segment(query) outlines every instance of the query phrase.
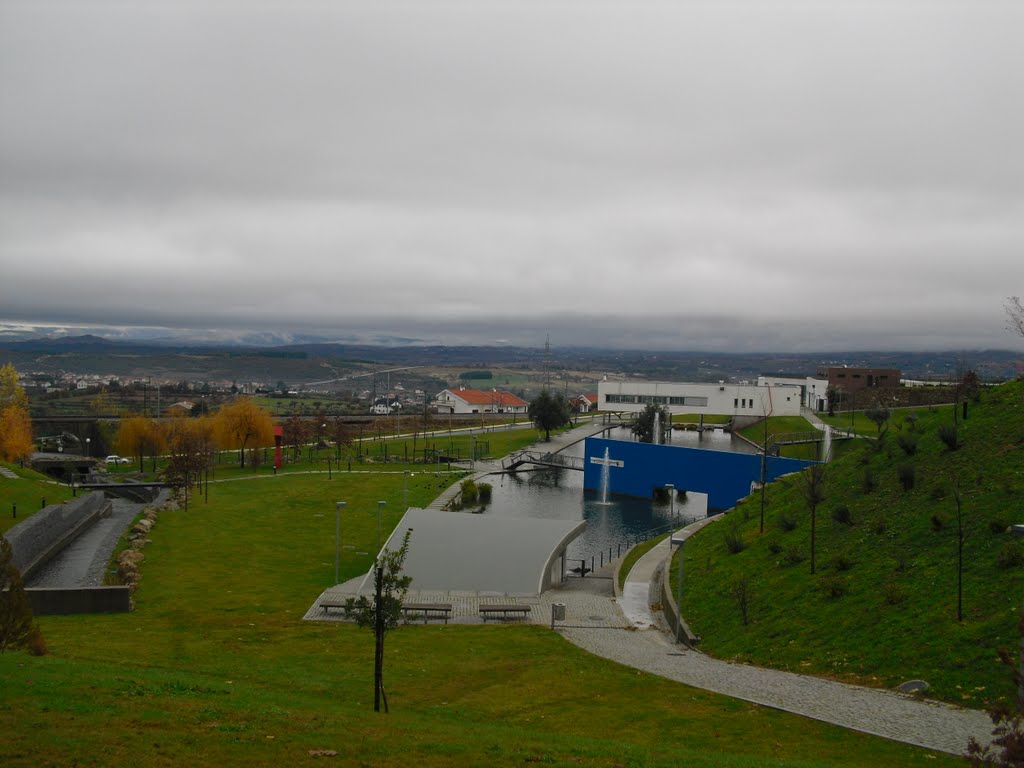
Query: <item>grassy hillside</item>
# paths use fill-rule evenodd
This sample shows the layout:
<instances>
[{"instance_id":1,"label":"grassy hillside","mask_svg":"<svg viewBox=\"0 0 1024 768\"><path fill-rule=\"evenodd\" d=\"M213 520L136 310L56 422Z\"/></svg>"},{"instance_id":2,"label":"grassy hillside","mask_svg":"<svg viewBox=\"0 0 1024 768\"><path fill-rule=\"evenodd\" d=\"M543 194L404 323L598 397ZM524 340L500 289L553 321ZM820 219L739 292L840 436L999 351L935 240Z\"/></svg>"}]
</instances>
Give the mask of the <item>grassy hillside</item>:
<instances>
[{"instance_id":1,"label":"grassy hillside","mask_svg":"<svg viewBox=\"0 0 1024 768\"><path fill-rule=\"evenodd\" d=\"M1018 643L1016 626L1024 590L1024 546L1005 529L1010 523L1024 522L1024 383L1017 381L982 393L982 403L972 404L967 421L959 420L958 447L951 451L938 433L953 426L952 407L919 411L911 419L900 413L880 445L871 441L850 445L825 469L824 500L816 510L816 574L810 569L811 525L804 475L783 478L768 487L764 532L760 533L760 497L748 498L722 520L686 544L683 613L709 654L888 687L916 677L930 682L933 696L975 707L1013 695L1012 679L997 662L997 648ZM963 522L963 621L957 621L958 495ZM740 608L746 593L747 625Z\"/></svg>"},{"instance_id":2,"label":"grassy hillside","mask_svg":"<svg viewBox=\"0 0 1024 768\"><path fill-rule=\"evenodd\" d=\"M0 764L6 766L89 765L295 765L310 762L310 750L335 750L337 765L409 766L550 764L608 766L953 766L958 760L698 691L590 656L542 626L408 626L388 636L385 675L392 715L372 713L373 634L351 625L306 624L300 618L333 576L335 499L347 500L341 538L355 548L343 551L342 579L358 574L369 561L354 552L371 549L376 539L376 500L387 500L385 528L394 526L402 493L402 475L373 475L285 475L212 484L209 502L161 515L145 553L136 612L127 615L46 617L40 621L52 655L36 658L21 652L0 654ZM410 505L425 505L436 493L433 475L419 472L408 487Z\"/></svg>"},{"instance_id":3,"label":"grassy hillside","mask_svg":"<svg viewBox=\"0 0 1024 768\"><path fill-rule=\"evenodd\" d=\"M41 473L9 463L0 462L0 466L14 473L18 477L12 478L0 474L0 533L3 533L41 508L44 501L48 506L72 498L72 492L69 487L56 483Z\"/></svg>"}]
</instances>

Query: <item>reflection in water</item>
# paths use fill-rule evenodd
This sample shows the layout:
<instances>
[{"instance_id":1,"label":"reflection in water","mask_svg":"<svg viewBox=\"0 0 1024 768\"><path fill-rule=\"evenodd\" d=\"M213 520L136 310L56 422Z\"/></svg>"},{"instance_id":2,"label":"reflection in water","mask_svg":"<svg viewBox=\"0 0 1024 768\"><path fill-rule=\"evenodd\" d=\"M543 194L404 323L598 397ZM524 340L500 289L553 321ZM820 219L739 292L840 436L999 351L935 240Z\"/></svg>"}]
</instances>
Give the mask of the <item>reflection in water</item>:
<instances>
[{"instance_id":1,"label":"reflection in water","mask_svg":"<svg viewBox=\"0 0 1024 768\"><path fill-rule=\"evenodd\" d=\"M603 550L606 559L610 548L613 557L622 549L656 529L667 530L670 524L691 522L707 515L707 496L692 492L685 497L660 501L613 495L603 505L601 491L583 490L583 472L559 468L545 468L491 477L493 487L492 500L484 514L497 515L587 521L586 531L568 548L569 558L599 557ZM719 431L705 434L700 440L694 432L674 432L673 444L727 450L747 450L749 446ZM563 454L583 457L583 442L566 449ZM609 437L625 440L629 430L615 429Z\"/></svg>"}]
</instances>

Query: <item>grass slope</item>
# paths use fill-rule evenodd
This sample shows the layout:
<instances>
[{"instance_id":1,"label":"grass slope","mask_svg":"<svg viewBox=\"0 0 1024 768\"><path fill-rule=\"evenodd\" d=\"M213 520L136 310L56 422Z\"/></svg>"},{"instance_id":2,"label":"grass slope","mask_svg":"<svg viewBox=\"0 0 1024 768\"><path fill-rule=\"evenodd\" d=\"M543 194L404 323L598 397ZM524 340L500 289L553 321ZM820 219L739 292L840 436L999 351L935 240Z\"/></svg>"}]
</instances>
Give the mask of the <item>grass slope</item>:
<instances>
[{"instance_id":1,"label":"grass slope","mask_svg":"<svg viewBox=\"0 0 1024 768\"><path fill-rule=\"evenodd\" d=\"M5 766L96 765L229 765L272 766L305 764L312 750L336 750L338 765L406 766L547 764L609 766L953 766L960 761L687 688L590 656L545 628L529 626L410 626L388 635L385 674L392 715L372 713L372 633L350 625L301 622L304 611L333 580L334 500L348 500L341 536L358 549L371 549L376 542L376 500L387 500L386 530L395 524L402 491L402 475L374 475L292 475L212 484L209 503L162 514L146 549L136 611L129 615L44 617L40 622L52 654L38 659L19 652L0 655L0 764ZM409 504L424 505L436 494L433 475L419 474L409 482ZM359 574L369 561L347 551L342 563L342 579Z\"/></svg>"},{"instance_id":2,"label":"grass slope","mask_svg":"<svg viewBox=\"0 0 1024 768\"><path fill-rule=\"evenodd\" d=\"M20 467L16 464L0 463L4 467L14 473L18 478L10 478L0 474L0 534L5 532L43 507L44 500L46 505L56 504L72 498L72 492L69 487L56 483L44 475L33 470Z\"/></svg>"},{"instance_id":3,"label":"grass slope","mask_svg":"<svg viewBox=\"0 0 1024 768\"><path fill-rule=\"evenodd\" d=\"M683 612L709 654L889 687L917 677L930 682L933 696L974 707L1013 696L1013 681L997 661L997 648L1018 643L1016 628L1024 579L1024 549L1005 529L1009 523L1024 522L1024 383L1019 381L986 391L959 428L960 448L950 451L938 436L939 426L953 423L952 408L918 411L915 420L892 423L879 451L867 444L848 446L826 469L825 500L817 510L816 575L810 573L810 517L801 477L787 477L769 486L764 534L759 532L760 504L758 495L744 501L721 523L706 529L686 545ZM964 621L957 622L957 526L954 488L959 485L965 529L963 588ZM744 626L735 588L745 580L749 596L749 626ZM740 537L746 548L731 555L726 538ZM896 442L899 435L918 444L910 456ZM914 487L904 490L898 473L914 472ZM846 507L851 524L836 521ZM787 518L797 525L788 532L781 523Z\"/></svg>"}]
</instances>

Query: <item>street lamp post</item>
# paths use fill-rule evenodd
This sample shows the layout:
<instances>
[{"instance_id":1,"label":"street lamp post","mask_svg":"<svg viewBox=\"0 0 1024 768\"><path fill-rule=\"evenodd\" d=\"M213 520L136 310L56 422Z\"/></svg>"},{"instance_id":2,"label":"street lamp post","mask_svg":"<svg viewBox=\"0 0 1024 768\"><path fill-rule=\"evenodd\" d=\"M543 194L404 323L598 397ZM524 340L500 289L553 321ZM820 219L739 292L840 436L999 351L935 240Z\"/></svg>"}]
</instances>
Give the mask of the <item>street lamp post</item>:
<instances>
[{"instance_id":1,"label":"street lamp post","mask_svg":"<svg viewBox=\"0 0 1024 768\"><path fill-rule=\"evenodd\" d=\"M87 446L87 458L91 458L91 448L90 444L91 442L91 438L87 437L85 441Z\"/></svg>"},{"instance_id":2,"label":"street lamp post","mask_svg":"<svg viewBox=\"0 0 1024 768\"><path fill-rule=\"evenodd\" d=\"M675 522L674 503L674 492L675 486L671 483L665 485L668 493L670 501L670 520Z\"/></svg>"},{"instance_id":3,"label":"street lamp post","mask_svg":"<svg viewBox=\"0 0 1024 768\"><path fill-rule=\"evenodd\" d=\"M407 488L409 476L409 470L404 470L403 475L403 510L408 510L407 499Z\"/></svg>"},{"instance_id":4,"label":"street lamp post","mask_svg":"<svg viewBox=\"0 0 1024 768\"><path fill-rule=\"evenodd\" d=\"M670 545L679 547L677 582L676 606L677 612L677 643L679 643L681 638L682 633L681 629L682 625L682 620L681 616L682 612L681 604L682 594L683 572L684 550L685 538L676 539L670 537Z\"/></svg>"},{"instance_id":5,"label":"street lamp post","mask_svg":"<svg viewBox=\"0 0 1024 768\"><path fill-rule=\"evenodd\" d=\"M335 564L335 586L339 583L340 549L340 529L341 509L347 506L347 502L339 501L336 504L336 541Z\"/></svg>"},{"instance_id":6,"label":"street lamp post","mask_svg":"<svg viewBox=\"0 0 1024 768\"><path fill-rule=\"evenodd\" d=\"M383 501L378 501L377 512L377 538L378 556L382 547L381 536L381 527L382 511L387 502Z\"/></svg>"}]
</instances>

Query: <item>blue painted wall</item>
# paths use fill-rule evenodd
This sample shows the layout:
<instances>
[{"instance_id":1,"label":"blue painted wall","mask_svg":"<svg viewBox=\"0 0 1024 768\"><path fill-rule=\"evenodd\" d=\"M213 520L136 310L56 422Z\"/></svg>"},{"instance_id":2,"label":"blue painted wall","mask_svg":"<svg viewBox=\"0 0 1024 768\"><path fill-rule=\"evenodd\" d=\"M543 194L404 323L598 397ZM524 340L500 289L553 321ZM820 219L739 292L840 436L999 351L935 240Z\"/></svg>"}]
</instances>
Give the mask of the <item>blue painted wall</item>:
<instances>
[{"instance_id":1,"label":"blue painted wall","mask_svg":"<svg viewBox=\"0 0 1024 768\"><path fill-rule=\"evenodd\" d=\"M677 489L708 494L708 511L718 511L733 508L738 500L750 495L751 483L760 480L761 455L606 439L594 437L585 440L584 488L599 490L601 481L601 464L593 462L592 458L603 459L607 448L609 459L623 461L623 467L611 466L609 476L609 491L614 493L651 499L655 488L671 484ZM816 462L768 456L767 475L770 482L782 475L802 470Z\"/></svg>"}]
</instances>

